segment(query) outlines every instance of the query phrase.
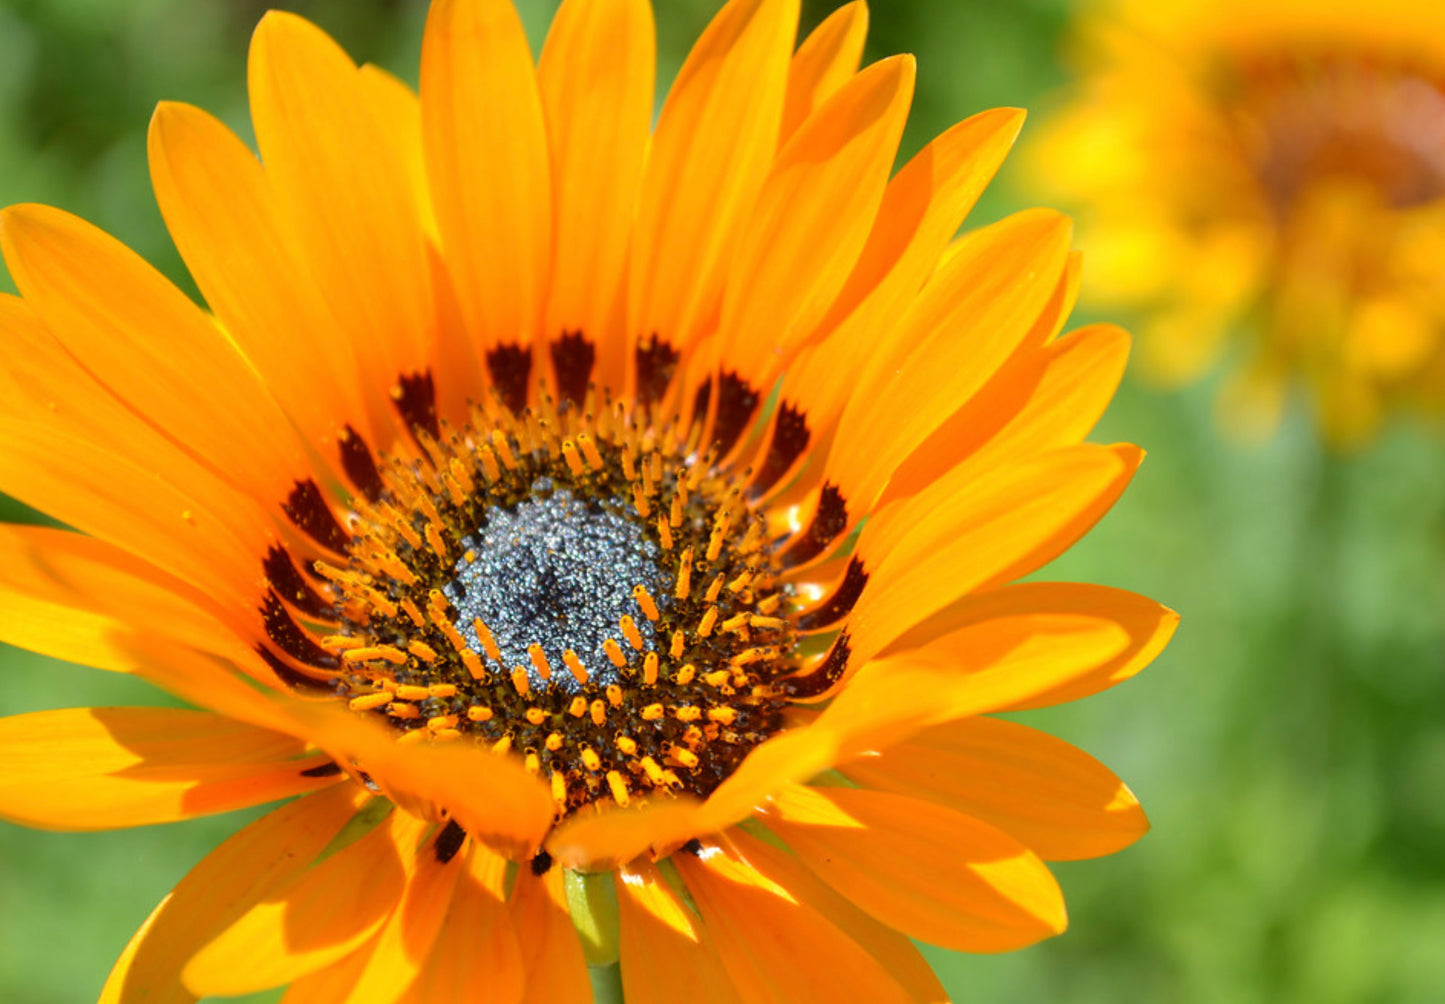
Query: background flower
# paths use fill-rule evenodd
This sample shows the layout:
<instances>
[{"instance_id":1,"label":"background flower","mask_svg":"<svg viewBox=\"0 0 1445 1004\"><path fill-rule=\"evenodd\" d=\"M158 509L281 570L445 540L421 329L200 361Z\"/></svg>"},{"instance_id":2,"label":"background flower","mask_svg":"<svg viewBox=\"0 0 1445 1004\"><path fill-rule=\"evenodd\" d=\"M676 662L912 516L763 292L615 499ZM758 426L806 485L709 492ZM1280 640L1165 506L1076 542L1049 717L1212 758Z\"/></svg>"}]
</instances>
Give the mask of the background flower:
<instances>
[{"instance_id":1,"label":"background flower","mask_svg":"<svg viewBox=\"0 0 1445 1004\"><path fill-rule=\"evenodd\" d=\"M1445 830L1438 794L1445 786L1445 696L1441 506L1445 485L1441 449L1409 430L1392 430L1371 454L1351 463L1319 504L1312 431L1294 420L1261 452L1244 455L1216 443L1208 418L1208 386L1166 399L1125 389L1095 439L1140 438L1152 455L1114 514L1050 571L1050 577L1107 582L1167 600L1190 615L1186 628L1148 674L1105 695L1027 719L1089 750L1119 771L1148 805L1155 830L1127 854L1057 869L1070 902L1071 932L1017 956L932 956L946 983L969 999L1116 1003L1124 986L1141 998L1177 1001L1428 1001L1445 978L1437 947L1445 933L1445 878L1438 852ZM0 205L29 199L65 205L184 277L145 188L144 124L157 99L185 97L244 129L243 53L261 3L22 1L0 9ZM0 823L0 1000L70 1004L94 992L123 944L165 890L241 821L228 816L149 831L40 835ZM1067 13L1053 0L1005 5L892 0L875 5L869 55L916 50L923 66L905 156L967 109L1035 103L1064 77L1052 59ZM9 714L78 703L154 703L154 691L124 680L7 650L0 658L0 711ZM412 73L425 4L339 0L288 5L329 28L354 55ZM664 82L716 3L673 0L658 13ZM1322 552L1299 529L1311 517L1331 522L1339 547ZM995 189L973 219L982 222L1027 202ZM552 5L521 3L538 40ZM814 24L832 5L808 3L804 24Z\"/></svg>"},{"instance_id":2,"label":"background flower","mask_svg":"<svg viewBox=\"0 0 1445 1004\"><path fill-rule=\"evenodd\" d=\"M1339 447L1370 439L1387 412L1405 407L1439 413L1445 398L1445 278L1438 266L1445 243L1445 12L1425 0L1391 0L1365 5L1343 0L1284 0L1274 3L1115 0L1095 5L1079 17L1072 46L1081 75L1065 109L1046 123L1034 151L1038 186L1082 207L1100 275L1092 291L1094 302L1141 311L1140 371L1167 384L1193 380L1223 357L1230 372L1219 400L1220 419L1229 430L1256 435L1272 433L1292 390L1304 390L1326 438Z\"/></svg>"}]
</instances>

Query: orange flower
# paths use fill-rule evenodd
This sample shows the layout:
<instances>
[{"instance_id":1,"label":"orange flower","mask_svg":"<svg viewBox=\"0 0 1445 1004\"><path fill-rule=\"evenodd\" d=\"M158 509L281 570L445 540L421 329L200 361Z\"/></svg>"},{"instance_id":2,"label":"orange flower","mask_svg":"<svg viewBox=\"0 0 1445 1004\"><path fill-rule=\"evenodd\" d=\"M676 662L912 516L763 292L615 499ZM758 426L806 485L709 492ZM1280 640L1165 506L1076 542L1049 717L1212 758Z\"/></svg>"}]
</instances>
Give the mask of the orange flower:
<instances>
[{"instance_id":1,"label":"orange flower","mask_svg":"<svg viewBox=\"0 0 1445 1004\"><path fill-rule=\"evenodd\" d=\"M8 527L0 570L4 641L151 680L206 710L76 708L0 720L0 814L29 825L80 830L156 823L300 796L231 837L180 883L131 942L102 999L184 1001L292 984L286 1000L587 1001L581 928L592 962L616 957L632 1004L674 999L680 979L721 999L936 1001L945 995L907 938L978 952L1015 948L1064 929L1064 902L1043 860L1094 857L1130 844L1147 826L1135 798L1106 768L1060 741L984 713L1070 701L1129 677L1161 649L1176 618L1151 600L1099 586L1015 581L1063 551L1110 507L1140 462L1138 448L1082 443L1117 385L1128 338L1103 325L1060 336L1079 275L1065 218L1037 210L952 238L1014 139L1020 114L990 111L955 126L889 179L914 80L907 56L859 68L866 9L844 6L793 52L798 0L732 0L693 49L653 129L653 32L646 0L566 0L535 69L518 20L504 0L437 0L426 29L420 97L375 67L358 68L319 30L292 15L268 14L253 40L249 82L260 160L205 112L167 103L156 113L149 143L155 188L169 228L212 312L201 310L109 236L53 208L13 206L0 217L0 242L23 298L0 298L6 356L0 487L84 533Z\"/></svg>"},{"instance_id":2,"label":"orange flower","mask_svg":"<svg viewBox=\"0 0 1445 1004\"><path fill-rule=\"evenodd\" d=\"M1250 435L1273 431L1293 385L1307 390L1327 440L1341 447L1366 441L1392 408L1441 412L1445 397L1445 284L1439 265L1445 246L1445 11L1425 0L1389 0L1363 5L1342 0L1283 0L1273 3L1112 0L1081 25L1083 76L1077 93L1037 147L1034 168L1040 187L1085 206L1101 304L1142 310L1141 362L1144 373L1164 382L1185 383L1226 355L1232 371L1218 402L1225 426Z\"/></svg>"}]
</instances>

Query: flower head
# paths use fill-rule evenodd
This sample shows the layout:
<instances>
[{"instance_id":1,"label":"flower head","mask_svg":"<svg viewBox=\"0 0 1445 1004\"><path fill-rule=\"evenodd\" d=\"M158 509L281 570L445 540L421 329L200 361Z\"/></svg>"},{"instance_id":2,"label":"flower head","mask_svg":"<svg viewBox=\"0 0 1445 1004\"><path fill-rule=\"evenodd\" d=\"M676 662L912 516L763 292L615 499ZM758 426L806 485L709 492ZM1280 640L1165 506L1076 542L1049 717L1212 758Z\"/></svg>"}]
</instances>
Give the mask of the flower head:
<instances>
[{"instance_id":1,"label":"flower head","mask_svg":"<svg viewBox=\"0 0 1445 1004\"><path fill-rule=\"evenodd\" d=\"M0 215L0 244L22 296L0 298L5 357L0 487L82 532L7 528L0 583L20 615L0 619L6 642L149 679L206 710L74 709L0 720L0 814L38 826L89 829L159 822L300 796L232 837L180 882L126 949L103 999L191 1000L291 983L299 1000L588 1000L580 926L594 961L618 954L630 1001L670 1000L678 973L728 999L942 999L908 936L971 951L1014 949L1064 928L1063 899L1042 860L1096 856L1129 844L1146 826L1135 798L1101 765L1056 739L983 713L1070 701L1130 676L1157 654L1175 618L1151 600L1103 587L1017 580L1071 545L1118 497L1141 458L1137 448L1082 443L1120 377L1128 338L1107 325L1060 336L1079 276L1066 219L1032 210L953 240L961 221L1014 140L1020 114L991 111L958 124L889 177L914 83L907 56L858 68L866 13L845 5L794 50L797 0L732 0L696 44L653 127L653 30L646 0L566 0L536 67L507 0L437 0L427 26L419 96L375 67L356 67L321 31L293 15L268 14L254 36L249 79L259 158L204 111L170 103L157 110L149 142L154 184L166 221L210 311L202 310L116 241L60 210L18 205Z\"/></svg>"},{"instance_id":2,"label":"flower head","mask_svg":"<svg viewBox=\"0 0 1445 1004\"><path fill-rule=\"evenodd\" d=\"M1382 4L1289 2L1261 5L1114 0L1089 17L1080 33L1083 77L1077 93L1035 151L1039 185L1088 207L1100 301L1143 311L1143 371L1167 383L1189 381L1226 353L1234 371L1220 394L1221 418L1236 431L1258 434L1274 428L1291 387L1301 385L1312 399L1324 435L1337 446L1366 440L1393 407L1438 411L1445 399L1445 288L1437 265L1445 242L1445 21L1438 5L1412 0L1387 0Z\"/></svg>"}]
</instances>

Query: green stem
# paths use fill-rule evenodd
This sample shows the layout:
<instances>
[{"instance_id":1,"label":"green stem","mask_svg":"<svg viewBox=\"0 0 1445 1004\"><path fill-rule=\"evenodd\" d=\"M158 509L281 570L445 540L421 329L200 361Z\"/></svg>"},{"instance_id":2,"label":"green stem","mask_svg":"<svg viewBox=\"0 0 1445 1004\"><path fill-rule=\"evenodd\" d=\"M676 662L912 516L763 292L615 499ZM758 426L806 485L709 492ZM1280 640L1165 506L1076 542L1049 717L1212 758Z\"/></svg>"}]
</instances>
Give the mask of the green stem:
<instances>
[{"instance_id":1,"label":"green stem","mask_svg":"<svg viewBox=\"0 0 1445 1004\"><path fill-rule=\"evenodd\" d=\"M614 964L605 966L589 966L589 973L592 987L594 1004L623 1004L624 997L620 969L620 965Z\"/></svg>"}]
</instances>

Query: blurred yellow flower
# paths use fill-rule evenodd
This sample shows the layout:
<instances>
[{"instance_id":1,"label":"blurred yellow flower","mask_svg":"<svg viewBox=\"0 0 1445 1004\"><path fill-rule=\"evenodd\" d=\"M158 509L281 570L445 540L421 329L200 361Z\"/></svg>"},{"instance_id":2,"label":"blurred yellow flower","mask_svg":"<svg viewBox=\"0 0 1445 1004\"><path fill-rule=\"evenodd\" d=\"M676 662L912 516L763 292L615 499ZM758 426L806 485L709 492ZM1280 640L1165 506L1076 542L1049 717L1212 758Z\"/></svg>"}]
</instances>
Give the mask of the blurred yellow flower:
<instances>
[{"instance_id":1,"label":"blurred yellow flower","mask_svg":"<svg viewBox=\"0 0 1445 1004\"><path fill-rule=\"evenodd\" d=\"M1085 18L1077 39L1083 82L1032 153L1039 184L1084 206L1091 251L1091 293L1099 302L1143 311L1140 369L1154 380L1177 384L1193 379L1224 354L1235 363L1218 400L1225 426L1248 435L1271 432L1296 380L1313 399L1324 436L1337 447L1361 443L1391 408L1437 409L1445 396L1445 108L1445 8L1419 0L1385 0L1365 6L1341 0L1285 0L1264 5L1232 0L1207 5L1180 0L1116 0Z\"/></svg>"}]
</instances>

